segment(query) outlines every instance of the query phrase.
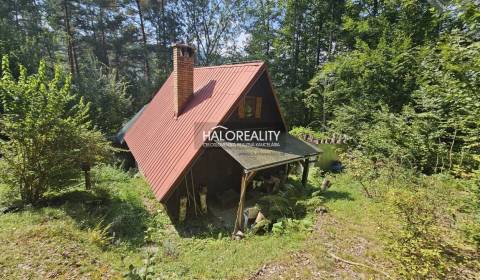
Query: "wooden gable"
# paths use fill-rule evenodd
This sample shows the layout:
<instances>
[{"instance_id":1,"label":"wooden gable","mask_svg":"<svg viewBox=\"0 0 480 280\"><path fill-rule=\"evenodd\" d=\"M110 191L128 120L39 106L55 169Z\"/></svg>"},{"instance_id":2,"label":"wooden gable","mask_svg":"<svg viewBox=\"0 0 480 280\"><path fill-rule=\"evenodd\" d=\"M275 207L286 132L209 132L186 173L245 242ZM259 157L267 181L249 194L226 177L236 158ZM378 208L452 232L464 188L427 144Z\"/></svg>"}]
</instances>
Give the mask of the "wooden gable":
<instances>
[{"instance_id":1,"label":"wooden gable","mask_svg":"<svg viewBox=\"0 0 480 280\"><path fill-rule=\"evenodd\" d=\"M277 96L271 83L271 81L267 70L265 70L249 91L241 98L236 106L236 110L230 116L224 124L226 127L233 128L246 128L250 127L255 128L275 128L283 131L287 131L287 127L281 112Z\"/></svg>"}]
</instances>

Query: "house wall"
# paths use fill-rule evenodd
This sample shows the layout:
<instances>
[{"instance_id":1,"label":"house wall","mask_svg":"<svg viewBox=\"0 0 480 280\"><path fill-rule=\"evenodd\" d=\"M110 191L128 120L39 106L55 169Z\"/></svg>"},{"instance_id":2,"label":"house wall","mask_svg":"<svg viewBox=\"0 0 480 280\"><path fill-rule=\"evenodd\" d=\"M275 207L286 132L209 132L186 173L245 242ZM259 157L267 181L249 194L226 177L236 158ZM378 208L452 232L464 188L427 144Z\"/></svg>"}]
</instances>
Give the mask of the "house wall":
<instances>
[{"instance_id":1,"label":"house wall","mask_svg":"<svg viewBox=\"0 0 480 280\"><path fill-rule=\"evenodd\" d=\"M228 188L239 188L242 172L241 166L229 155L221 148L206 148L203 154L196 162L193 167L193 173L196 178L196 183L200 185L207 186L209 193L223 191Z\"/></svg>"}]
</instances>

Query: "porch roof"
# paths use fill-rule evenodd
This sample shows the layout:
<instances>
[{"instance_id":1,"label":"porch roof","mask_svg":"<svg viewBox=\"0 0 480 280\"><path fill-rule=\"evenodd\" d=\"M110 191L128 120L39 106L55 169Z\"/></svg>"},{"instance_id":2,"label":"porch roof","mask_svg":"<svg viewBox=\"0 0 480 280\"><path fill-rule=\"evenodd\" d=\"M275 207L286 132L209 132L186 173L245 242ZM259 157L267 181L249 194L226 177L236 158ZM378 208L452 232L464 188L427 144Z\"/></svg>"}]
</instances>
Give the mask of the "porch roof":
<instances>
[{"instance_id":1,"label":"porch roof","mask_svg":"<svg viewBox=\"0 0 480 280\"><path fill-rule=\"evenodd\" d=\"M245 172L249 172L256 171L272 167L297 161L316 156L320 154L322 151L313 145L296 138L286 133L281 133L279 137L278 146L268 146L264 147L241 144L230 145L223 143L219 143L221 148L222 148L231 156L244 167Z\"/></svg>"}]
</instances>

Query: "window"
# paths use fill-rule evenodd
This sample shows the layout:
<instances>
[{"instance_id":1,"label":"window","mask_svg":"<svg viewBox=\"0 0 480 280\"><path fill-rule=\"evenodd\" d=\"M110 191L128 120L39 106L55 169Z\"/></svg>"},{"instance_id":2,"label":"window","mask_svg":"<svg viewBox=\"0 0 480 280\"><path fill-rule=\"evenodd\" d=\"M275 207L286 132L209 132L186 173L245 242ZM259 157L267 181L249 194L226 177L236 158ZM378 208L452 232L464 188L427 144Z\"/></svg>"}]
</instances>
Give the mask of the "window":
<instances>
[{"instance_id":1,"label":"window","mask_svg":"<svg viewBox=\"0 0 480 280\"><path fill-rule=\"evenodd\" d=\"M261 119L261 115L262 97L248 96L246 96L241 104L240 103L239 110L239 118L243 119L245 118L249 119L256 118L254 119Z\"/></svg>"},{"instance_id":2,"label":"window","mask_svg":"<svg viewBox=\"0 0 480 280\"><path fill-rule=\"evenodd\" d=\"M255 111L256 105L255 107L256 99L257 98L249 96L245 98L245 104L244 102L245 110L244 108L245 114L245 118L253 118L255 115Z\"/></svg>"}]
</instances>

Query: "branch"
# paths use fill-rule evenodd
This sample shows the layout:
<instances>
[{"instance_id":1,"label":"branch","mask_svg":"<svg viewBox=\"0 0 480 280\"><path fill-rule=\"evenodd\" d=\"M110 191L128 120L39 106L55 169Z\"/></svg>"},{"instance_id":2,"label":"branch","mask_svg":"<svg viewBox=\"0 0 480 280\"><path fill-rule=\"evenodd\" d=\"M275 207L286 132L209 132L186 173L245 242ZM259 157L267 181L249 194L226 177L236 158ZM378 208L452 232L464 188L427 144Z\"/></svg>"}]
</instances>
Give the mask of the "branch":
<instances>
[{"instance_id":1,"label":"branch","mask_svg":"<svg viewBox=\"0 0 480 280\"><path fill-rule=\"evenodd\" d=\"M452 157L453 149L455 142L457 134L457 129L456 127L454 133L453 137L449 151L449 170L453 169L452 168Z\"/></svg>"},{"instance_id":2,"label":"branch","mask_svg":"<svg viewBox=\"0 0 480 280\"><path fill-rule=\"evenodd\" d=\"M363 267L369 269L378 273L382 274L389 279L392 279L387 273L381 270L375 268L371 266L361 263L359 263L343 259L330 252L327 252L330 256L336 260L352 265Z\"/></svg>"}]
</instances>

